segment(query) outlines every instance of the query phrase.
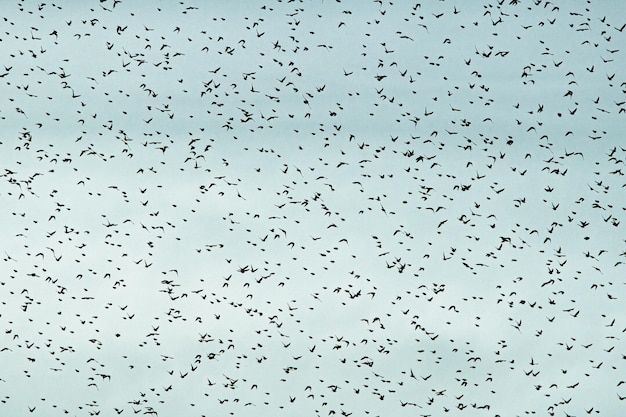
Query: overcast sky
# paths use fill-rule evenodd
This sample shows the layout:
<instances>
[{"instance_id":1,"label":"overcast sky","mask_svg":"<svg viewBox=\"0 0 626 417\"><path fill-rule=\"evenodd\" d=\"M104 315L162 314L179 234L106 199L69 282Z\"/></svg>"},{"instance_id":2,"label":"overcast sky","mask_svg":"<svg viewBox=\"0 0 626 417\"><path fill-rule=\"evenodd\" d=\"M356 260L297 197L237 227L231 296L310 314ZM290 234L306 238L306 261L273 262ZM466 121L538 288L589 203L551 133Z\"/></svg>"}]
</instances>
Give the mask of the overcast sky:
<instances>
[{"instance_id":1,"label":"overcast sky","mask_svg":"<svg viewBox=\"0 0 626 417\"><path fill-rule=\"evenodd\" d=\"M0 293L0 415L319 416L439 416L445 414L480 416L565 415L617 415L626 408L625 355L625 157L626 77L624 5L616 1L561 2L347 1L342 0L205 2L105 0L50 3L23 1L4 4L0 26L0 222L2 233Z\"/></svg>"}]
</instances>

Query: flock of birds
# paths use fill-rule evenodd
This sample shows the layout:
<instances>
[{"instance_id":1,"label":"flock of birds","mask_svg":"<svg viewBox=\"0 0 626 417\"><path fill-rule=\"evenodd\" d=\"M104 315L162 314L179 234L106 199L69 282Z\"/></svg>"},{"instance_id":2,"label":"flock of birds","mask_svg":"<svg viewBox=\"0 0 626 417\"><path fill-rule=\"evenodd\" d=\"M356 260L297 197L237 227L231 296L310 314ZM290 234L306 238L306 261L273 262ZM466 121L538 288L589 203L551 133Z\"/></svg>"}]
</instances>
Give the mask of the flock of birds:
<instances>
[{"instance_id":1,"label":"flock of birds","mask_svg":"<svg viewBox=\"0 0 626 417\"><path fill-rule=\"evenodd\" d=\"M616 3L501 0L484 4L456 1L349 1L331 0L203 3L103 0L51 3L20 0L3 8L0 38L0 186L2 234L0 292L0 415L310 416L427 416L618 415L626 409L626 281L624 215L626 208L626 84L625 21Z\"/></svg>"}]
</instances>

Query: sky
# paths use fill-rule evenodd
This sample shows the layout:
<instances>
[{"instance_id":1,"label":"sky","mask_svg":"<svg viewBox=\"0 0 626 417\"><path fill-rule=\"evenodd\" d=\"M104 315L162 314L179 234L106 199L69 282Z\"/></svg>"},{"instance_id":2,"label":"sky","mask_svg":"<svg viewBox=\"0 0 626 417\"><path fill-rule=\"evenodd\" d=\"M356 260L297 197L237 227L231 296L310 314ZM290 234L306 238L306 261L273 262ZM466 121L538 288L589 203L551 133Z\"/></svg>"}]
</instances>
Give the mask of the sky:
<instances>
[{"instance_id":1,"label":"sky","mask_svg":"<svg viewBox=\"0 0 626 417\"><path fill-rule=\"evenodd\" d=\"M617 415L626 408L625 279L624 188L626 93L625 25L621 2L462 1L339 1L197 2L102 0L49 3L22 1L5 4L0 23L0 222L2 234L0 288L0 415L321 416L430 416Z\"/></svg>"}]
</instances>

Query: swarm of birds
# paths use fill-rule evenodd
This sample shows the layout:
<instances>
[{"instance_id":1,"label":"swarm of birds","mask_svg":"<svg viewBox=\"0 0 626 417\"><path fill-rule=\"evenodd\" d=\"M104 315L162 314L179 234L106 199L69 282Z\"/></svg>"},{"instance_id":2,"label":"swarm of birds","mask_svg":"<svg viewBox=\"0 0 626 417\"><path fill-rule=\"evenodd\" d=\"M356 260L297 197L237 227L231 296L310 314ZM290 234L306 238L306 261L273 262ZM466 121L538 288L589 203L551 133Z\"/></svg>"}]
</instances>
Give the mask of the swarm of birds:
<instances>
[{"instance_id":1,"label":"swarm of birds","mask_svg":"<svg viewBox=\"0 0 626 417\"><path fill-rule=\"evenodd\" d=\"M19 0L3 7L0 40L0 222L2 230L0 293L0 415L311 416L410 416L619 415L626 407L626 234L622 223L626 204L626 73L624 16L600 1L557 3L543 0L445 1L414 3L402 1L278 0L267 2L168 2L104 0L53 3Z\"/></svg>"}]
</instances>

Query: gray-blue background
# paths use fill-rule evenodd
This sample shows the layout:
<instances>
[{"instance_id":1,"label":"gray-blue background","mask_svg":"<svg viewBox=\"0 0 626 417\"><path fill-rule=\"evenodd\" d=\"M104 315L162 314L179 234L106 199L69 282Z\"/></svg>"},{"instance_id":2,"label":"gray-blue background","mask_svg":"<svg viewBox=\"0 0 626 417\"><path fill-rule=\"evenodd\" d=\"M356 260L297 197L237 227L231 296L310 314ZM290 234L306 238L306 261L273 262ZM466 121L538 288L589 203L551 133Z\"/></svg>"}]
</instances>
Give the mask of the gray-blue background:
<instances>
[{"instance_id":1,"label":"gray-blue background","mask_svg":"<svg viewBox=\"0 0 626 417\"><path fill-rule=\"evenodd\" d=\"M624 242L625 101L624 8L621 2L537 2L385 1L160 2L106 1L43 3L21 1L3 5L0 26L0 217L3 261L0 282L0 415L111 415L210 416L443 415L618 415L624 407Z\"/></svg>"}]
</instances>

